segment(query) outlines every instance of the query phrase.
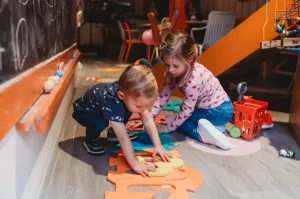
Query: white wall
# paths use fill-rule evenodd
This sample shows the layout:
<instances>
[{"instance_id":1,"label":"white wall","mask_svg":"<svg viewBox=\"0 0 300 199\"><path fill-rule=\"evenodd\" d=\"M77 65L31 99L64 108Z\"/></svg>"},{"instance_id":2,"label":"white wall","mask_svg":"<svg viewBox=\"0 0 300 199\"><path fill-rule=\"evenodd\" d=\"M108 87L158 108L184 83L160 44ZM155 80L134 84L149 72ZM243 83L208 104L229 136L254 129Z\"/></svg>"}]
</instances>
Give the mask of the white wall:
<instances>
[{"instance_id":1,"label":"white wall","mask_svg":"<svg viewBox=\"0 0 300 199\"><path fill-rule=\"evenodd\" d=\"M14 130L11 130L0 142L0 198L11 199L15 199L16 197L16 185L15 187L16 181L16 155L15 157L16 151L16 135Z\"/></svg>"},{"instance_id":2,"label":"white wall","mask_svg":"<svg viewBox=\"0 0 300 199\"><path fill-rule=\"evenodd\" d=\"M18 133L14 126L10 131L0 142L1 147L0 148L0 198L11 199L20 198L24 190L24 188L36 162L38 156L41 150L48 133L42 134L38 134L34 132L24 133Z\"/></svg>"},{"instance_id":3,"label":"white wall","mask_svg":"<svg viewBox=\"0 0 300 199\"><path fill-rule=\"evenodd\" d=\"M40 187L42 184L48 168L52 154L55 148L56 141L59 135L60 129L63 124L63 120L70 104L74 93L74 79L73 77L67 90L53 122L48 132L44 133L28 132L20 133L16 131L14 126L5 137L0 140L0 199L20 199L18 198L30 199L37 198Z\"/></svg>"}]
</instances>

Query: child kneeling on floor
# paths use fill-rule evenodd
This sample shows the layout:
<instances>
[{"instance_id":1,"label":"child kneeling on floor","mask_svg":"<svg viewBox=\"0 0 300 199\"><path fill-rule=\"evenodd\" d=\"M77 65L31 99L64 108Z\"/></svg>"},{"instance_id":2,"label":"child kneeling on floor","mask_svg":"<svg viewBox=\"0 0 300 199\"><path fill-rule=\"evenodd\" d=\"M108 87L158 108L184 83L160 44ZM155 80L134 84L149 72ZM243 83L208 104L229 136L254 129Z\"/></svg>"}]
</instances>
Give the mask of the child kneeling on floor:
<instances>
[{"instance_id":1,"label":"child kneeling on floor","mask_svg":"<svg viewBox=\"0 0 300 199\"><path fill-rule=\"evenodd\" d=\"M231 146L230 140L223 134L226 129L226 125L232 117L233 113L233 107L232 102L216 77L204 66L196 62L196 58L198 53L198 48L191 36L184 32L174 32L168 34L164 39L160 47L162 54L163 61L165 62L166 68L165 78L161 94L159 95L152 108L151 114L155 118L166 104L174 89L178 87L179 91L184 95L184 101L180 108L180 112L174 114L166 117L167 125L158 127L160 132L168 132L176 130L198 141L209 144L214 145L223 149L229 149Z\"/></svg>"},{"instance_id":2,"label":"child kneeling on floor","mask_svg":"<svg viewBox=\"0 0 300 199\"><path fill-rule=\"evenodd\" d=\"M92 155L100 155L105 152L104 148L101 146L99 137L101 132L111 124L113 131L110 131L110 135L107 136L112 140L116 137L120 144L125 157L132 168L135 172L144 176L148 174L148 171L152 171L156 169L152 163L138 162L134 154L134 151L130 139L134 138L135 134L128 134L125 125L132 113L137 113L139 114L144 125L154 146L154 151L153 155L159 154L163 161L168 161L169 153L165 151L161 144L155 124L147 108L154 101L157 96L158 90L157 83L154 76L149 68L143 65L132 65L127 67L120 77L119 80L111 84L97 84L91 88L73 103L74 108L73 117L77 122L86 128L86 137L84 143L84 145L88 153Z\"/></svg>"}]
</instances>

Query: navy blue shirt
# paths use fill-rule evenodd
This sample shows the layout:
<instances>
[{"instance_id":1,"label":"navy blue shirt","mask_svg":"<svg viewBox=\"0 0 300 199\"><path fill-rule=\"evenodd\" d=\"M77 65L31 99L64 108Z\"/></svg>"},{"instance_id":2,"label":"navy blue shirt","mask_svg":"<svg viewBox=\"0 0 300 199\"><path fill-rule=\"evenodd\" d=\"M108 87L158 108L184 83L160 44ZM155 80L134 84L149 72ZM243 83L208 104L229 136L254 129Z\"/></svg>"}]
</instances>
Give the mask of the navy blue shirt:
<instances>
[{"instance_id":1,"label":"navy blue shirt","mask_svg":"<svg viewBox=\"0 0 300 199\"><path fill-rule=\"evenodd\" d=\"M123 102L123 101L119 99L117 95L118 87L118 81L110 84L98 84L92 87L85 93L73 103L74 109L80 112L83 112L89 114L99 114L104 118L102 119L118 122L126 123L131 114L131 113L127 108Z\"/></svg>"}]
</instances>

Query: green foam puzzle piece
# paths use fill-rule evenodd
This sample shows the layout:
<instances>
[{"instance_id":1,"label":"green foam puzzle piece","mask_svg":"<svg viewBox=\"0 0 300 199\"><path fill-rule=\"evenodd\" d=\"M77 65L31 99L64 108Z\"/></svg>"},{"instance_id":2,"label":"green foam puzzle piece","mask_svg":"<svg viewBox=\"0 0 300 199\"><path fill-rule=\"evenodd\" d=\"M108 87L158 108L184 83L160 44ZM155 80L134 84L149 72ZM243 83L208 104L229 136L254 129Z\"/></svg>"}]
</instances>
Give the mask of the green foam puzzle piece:
<instances>
[{"instance_id":1,"label":"green foam puzzle piece","mask_svg":"<svg viewBox=\"0 0 300 199\"><path fill-rule=\"evenodd\" d=\"M167 103L167 107L164 107L163 110L166 111L172 111L176 113L176 112L180 112L180 109L178 108L176 108L176 106L180 106L182 103L181 101L175 100L173 101L171 101Z\"/></svg>"}]
</instances>

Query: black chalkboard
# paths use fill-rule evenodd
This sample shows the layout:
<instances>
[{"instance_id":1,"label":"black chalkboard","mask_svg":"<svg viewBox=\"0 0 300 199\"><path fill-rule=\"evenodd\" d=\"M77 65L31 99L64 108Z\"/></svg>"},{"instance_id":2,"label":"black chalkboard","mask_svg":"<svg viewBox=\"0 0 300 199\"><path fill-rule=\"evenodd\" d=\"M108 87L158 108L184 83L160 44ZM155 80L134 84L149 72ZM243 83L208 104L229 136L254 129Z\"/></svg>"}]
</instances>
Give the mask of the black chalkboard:
<instances>
[{"instance_id":1,"label":"black chalkboard","mask_svg":"<svg viewBox=\"0 0 300 199\"><path fill-rule=\"evenodd\" d=\"M74 0L0 0L0 84L10 79L45 60L48 59L72 45L75 41L75 34L76 26L74 16Z\"/></svg>"}]
</instances>

